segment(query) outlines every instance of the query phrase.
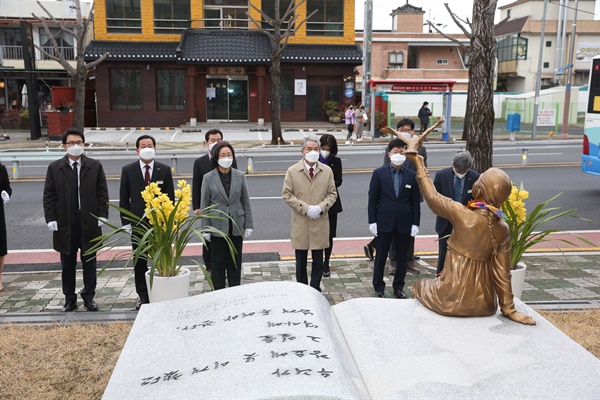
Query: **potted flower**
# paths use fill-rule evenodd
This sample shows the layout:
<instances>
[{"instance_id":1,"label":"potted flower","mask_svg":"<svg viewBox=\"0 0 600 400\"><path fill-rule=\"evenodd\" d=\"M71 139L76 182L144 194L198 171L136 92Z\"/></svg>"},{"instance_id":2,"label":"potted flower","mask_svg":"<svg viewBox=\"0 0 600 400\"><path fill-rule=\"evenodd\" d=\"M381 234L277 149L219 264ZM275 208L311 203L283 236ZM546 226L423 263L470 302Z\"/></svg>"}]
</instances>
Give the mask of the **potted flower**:
<instances>
[{"instance_id":1,"label":"potted flower","mask_svg":"<svg viewBox=\"0 0 600 400\"><path fill-rule=\"evenodd\" d=\"M539 243L560 241L573 246L577 245L565 239L548 237L551 233L561 232L561 229L540 229L543 225L554 220L567 216L577 217L573 214L577 209L561 211L561 207L548 207L549 203L559 197L561 193L539 204L528 215L525 205L525 200L529 197L529 193L521 183L520 187L512 186L511 194L502 206L502 210L507 216L506 221L510 228L511 278L514 296L520 298L524 282L526 267L525 263L521 262L521 258L528 249ZM595 247L595 245L581 236L573 235L580 240ZM590 222L582 218L580 219Z\"/></svg>"},{"instance_id":2,"label":"potted flower","mask_svg":"<svg viewBox=\"0 0 600 400\"><path fill-rule=\"evenodd\" d=\"M198 215L190 214L191 194L190 185L184 180L179 180L175 194L176 199L175 204L167 194L162 193L157 183L151 182L141 194L147 207L142 218L120 207L110 204L132 222L132 231L131 240L138 246L131 252L117 251L110 261L101 269L100 274L115 260L121 259L126 255L126 267L132 260L135 264L139 258L146 258L150 264L150 268L146 275L150 301L154 302L189 296L190 271L182 266L180 261L186 247L193 237L197 237L204 243L203 233L223 233L212 227L195 227L195 223L203 218L227 219L228 215L218 216L218 210L205 209ZM87 253L111 250L124 244L123 228L106 223L113 231L95 239L96 243ZM213 288L210 277L203 264L194 260L204 275L212 290ZM222 235L227 239L231 253L235 255L235 248L226 235Z\"/></svg>"}]
</instances>

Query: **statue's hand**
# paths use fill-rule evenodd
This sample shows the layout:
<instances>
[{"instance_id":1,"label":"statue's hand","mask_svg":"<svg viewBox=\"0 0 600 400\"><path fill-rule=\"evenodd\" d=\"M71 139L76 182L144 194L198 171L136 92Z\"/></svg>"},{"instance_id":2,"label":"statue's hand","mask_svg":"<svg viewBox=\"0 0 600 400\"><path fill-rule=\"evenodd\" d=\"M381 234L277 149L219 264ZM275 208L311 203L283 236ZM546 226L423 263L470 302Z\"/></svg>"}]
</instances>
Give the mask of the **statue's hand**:
<instances>
[{"instance_id":1,"label":"statue's hand","mask_svg":"<svg viewBox=\"0 0 600 400\"><path fill-rule=\"evenodd\" d=\"M508 315L506 315L506 317L514 321L522 324L531 325L536 325L535 319L534 321L532 317L531 317L519 312L515 312Z\"/></svg>"},{"instance_id":2,"label":"statue's hand","mask_svg":"<svg viewBox=\"0 0 600 400\"><path fill-rule=\"evenodd\" d=\"M428 134L434 130L437 127L445 121L440 120L427 130L420 135L415 135L411 136L403 132L400 132L388 127L381 128L381 132L388 133L394 135L404 142L406 145L404 152L405 155L413 154L417 154L421 148L424 141Z\"/></svg>"}]
</instances>

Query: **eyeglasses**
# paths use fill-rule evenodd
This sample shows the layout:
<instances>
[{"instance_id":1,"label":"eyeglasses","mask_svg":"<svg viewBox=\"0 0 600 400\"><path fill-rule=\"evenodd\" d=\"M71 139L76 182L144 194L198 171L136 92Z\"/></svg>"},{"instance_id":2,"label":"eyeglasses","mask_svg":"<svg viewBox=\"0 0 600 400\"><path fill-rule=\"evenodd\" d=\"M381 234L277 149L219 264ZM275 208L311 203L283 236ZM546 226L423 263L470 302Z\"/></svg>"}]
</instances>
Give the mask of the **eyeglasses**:
<instances>
[{"instance_id":1,"label":"eyeglasses","mask_svg":"<svg viewBox=\"0 0 600 400\"><path fill-rule=\"evenodd\" d=\"M81 141L70 141L65 144L70 147L76 145L81 146L85 143L84 142L80 140Z\"/></svg>"}]
</instances>

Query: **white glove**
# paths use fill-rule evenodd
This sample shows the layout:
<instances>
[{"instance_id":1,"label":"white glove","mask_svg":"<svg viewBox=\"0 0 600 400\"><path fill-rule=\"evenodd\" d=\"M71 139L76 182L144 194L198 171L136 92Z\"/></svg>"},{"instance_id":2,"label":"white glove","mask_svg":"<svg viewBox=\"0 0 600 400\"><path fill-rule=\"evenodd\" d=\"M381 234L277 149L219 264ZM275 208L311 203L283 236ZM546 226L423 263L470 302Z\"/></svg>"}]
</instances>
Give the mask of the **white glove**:
<instances>
[{"instance_id":1,"label":"white glove","mask_svg":"<svg viewBox=\"0 0 600 400\"><path fill-rule=\"evenodd\" d=\"M98 227L100 227L104 225L104 224L108 222L107 218L101 217L99 217L98 222Z\"/></svg>"},{"instance_id":2,"label":"white glove","mask_svg":"<svg viewBox=\"0 0 600 400\"><path fill-rule=\"evenodd\" d=\"M2 199L4 204L8 203L10 198L9 194L4 190L3 190L0 195Z\"/></svg>"},{"instance_id":3,"label":"white glove","mask_svg":"<svg viewBox=\"0 0 600 400\"><path fill-rule=\"evenodd\" d=\"M131 224L127 224L123 226L122 225L123 232L124 230L127 234L131 235L132 233L132 228Z\"/></svg>"},{"instance_id":4,"label":"white glove","mask_svg":"<svg viewBox=\"0 0 600 400\"><path fill-rule=\"evenodd\" d=\"M415 225L412 225L411 230L410 236L415 237L419 232L419 227Z\"/></svg>"},{"instance_id":5,"label":"white glove","mask_svg":"<svg viewBox=\"0 0 600 400\"><path fill-rule=\"evenodd\" d=\"M249 238L252 234L253 233L253 229L249 228L247 230L246 228L244 234L245 238Z\"/></svg>"},{"instance_id":6,"label":"white glove","mask_svg":"<svg viewBox=\"0 0 600 400\"><path fill-rule=\"evenodd\" d=\"M320 217L322 210L319 206L309 206L309 207L306 214L309 217L313 219L316 219Z\"/></svg>"},{"instance_id":7,"label":"white glove","mask_svg":"<svg viewBox=\"0 0 600 400\"><path fill-rule=\"evenodd\" d=\"M211 240L211 235L212 234L204 232L206 233L202 233L202 235L206 241L210 242Z\"/></svg>"},{"instance_id":8,"label":"white glove","mask_svg":"<svg viewBox=\"0 0 600 400\"><path fill-rule=\"evenodd\" d=\"M57 221L52 221L47 223L48 229L52 232L54 232L58 231L58 226Z\"/></svg>"},{"instance_id":9,"label":"white glove","mask_svg":"<svg viewBox=\"0 0 600 400\"><path fill-rule=\"evenodd\" d=\"M371 233L375 236L377 236L377 223L373 223L369 225L369 229Z\"/></svg>"}]
</instances>

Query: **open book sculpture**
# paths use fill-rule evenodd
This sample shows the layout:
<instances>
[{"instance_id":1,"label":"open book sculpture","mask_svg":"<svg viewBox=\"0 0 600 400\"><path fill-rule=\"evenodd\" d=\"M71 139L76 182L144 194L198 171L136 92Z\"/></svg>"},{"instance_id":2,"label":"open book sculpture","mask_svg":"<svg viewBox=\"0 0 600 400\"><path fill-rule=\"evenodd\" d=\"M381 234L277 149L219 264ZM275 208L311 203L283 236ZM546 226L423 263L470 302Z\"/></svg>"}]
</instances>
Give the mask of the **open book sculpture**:
<instances>
[{"instance_id":1,"label":"open book sculpture","mask_svg":"<svg viewBox=\"0 0 600 400\"><path fill-rule=\"evenodd\" d=\"M600 361L522 303L518 306L539 320L537 327L526 327L497 315L483 318L454 318L441 316L425 308L416 300L365 298L348 300L332 307L314 288L293 282L266 282L245 285L178 300L145 305L140 311L104 394L104 399L336 399L478 398L533 398L598 399L600 394Z\"/></svg>"}]
</instances>

